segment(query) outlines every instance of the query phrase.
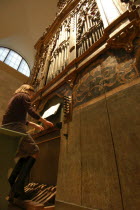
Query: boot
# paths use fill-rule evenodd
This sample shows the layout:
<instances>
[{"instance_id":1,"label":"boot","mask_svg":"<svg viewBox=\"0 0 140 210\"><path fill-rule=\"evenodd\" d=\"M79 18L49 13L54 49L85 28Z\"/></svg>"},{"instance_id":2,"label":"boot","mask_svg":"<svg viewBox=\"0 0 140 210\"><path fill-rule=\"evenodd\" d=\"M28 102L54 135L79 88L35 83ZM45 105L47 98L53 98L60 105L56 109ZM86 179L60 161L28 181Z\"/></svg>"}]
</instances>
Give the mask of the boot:
<instances>
[{"instance_id":1,"label":"boot","mask_svg":"<svg viewBox=\"0 0 140 210\"><path fill-rule=\"evenodd\" d=\"M9 183L11 187L11 189L7 198L7 199L9 202L13 202L14 196L16 196L13 190L13 188L15 181L19 174L22 168L28 159L30 157L25 157L27 158L20 158L16 164L9 178L8 179Z\"/></svg>"},{"instance_id":2,"label":"boot","mask_svg":"<svg viewBox=\"0 0 140 210\"><path fill-rule=\"evenodd\" d=\"M9 182L11 187L11 189L14 184L17 177L25 162L27 161L28 157L26 158L20 158L15 166L15 167L12 172L9 178L8 179Z\"/></svg>"},{"instance_id":3,"label":"boot","mask_svg":"<svg viewBox=\"0 0 140 210\"><path fill-rule=\"evenodd\" d=\"M27 178L29 173L30 173L30 171L36 160L36 159L30 156L27 161L22 168L16 181L13 187L14 194L17 195L19 195L17 196L24 200L27 199L28 199L24 192L24 187L26 179Z\"/></svg>"}]
</instances>

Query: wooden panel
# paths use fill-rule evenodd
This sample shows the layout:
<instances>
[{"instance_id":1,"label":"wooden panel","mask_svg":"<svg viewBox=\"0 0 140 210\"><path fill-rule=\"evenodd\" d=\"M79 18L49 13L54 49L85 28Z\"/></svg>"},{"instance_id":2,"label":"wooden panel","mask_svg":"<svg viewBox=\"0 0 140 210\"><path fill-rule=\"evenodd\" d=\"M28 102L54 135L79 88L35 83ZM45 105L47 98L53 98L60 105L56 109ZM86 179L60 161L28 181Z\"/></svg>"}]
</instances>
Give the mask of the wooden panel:
<instances>
[{"instance_id":1,"label":"wooden panel","mask_svg":"<svg viewBox=\"0 0 140 210\"><path fill-rule=\"evenodd\" d=\"M120 193L118 178L115 160L110 131L108 117L106 109L106 105L105 100L101 101L85 108L81 111L81 142L82 164L82 205L91 208L95 208L105 210L121 210L122 208Z\"/></svg>"},{"instance_id":2,"label":"wooden panel","mask_svg":"<svg viewBox=\"0 0 140 210\"><path fill-rule=\"evenodd\" d=\"M56 201L55 206L55 210L101 210L99 209L93 209L89 208L91 209L85 207L76 205L69 203L58 201Z\"/></svg>"},{"instance_id":3,"label":"wooden panel","mask_svg":"<svg viewBox=\"0 0 140 210\"><path fill-rule=\"evenodd\" d=\"M38 158L34 166L33 167L31 174L31 181L34 182L48 184L52 185L56 185L57 180L58 166L59 154L60 144L60 140L59 138L48 142L41 143L38 145L40 150L40 153ZM48 139L46 138L44 137L44 139ZM43 137L42 138L43 140Z\"/></svg>"},{"instance_id":4,"label":"wooden panel","mask_svg":"<svg viewBox=\"0 0 140 210\"><path fill-rule=\"evenodd\" d=\"M80 113L79 111L75 113L73 113L73 122L71 122L67 128L67 124L64 124L61 133L62 136L61 141L60 153L59 164L59 169L57 186L57 190L56 199L64 201L74 203L80 205L81 203L81 166L80 139ZM63 134L67 133L67 129L68 129L68 139L66 139L66 138Z\"/></svg>"},{"instance_id":5,"label":"wooden panel","mask_svg":"<svg viewBox=\"0 0 140 210\"><path fill-rule=\"evenodd\" d=\"M112 97L108 98L107 103L109 108L109 112L113 137L118 165L121 185L123 200L125 210L140 210L140 135L139 137L140 127L140 84L139 84L118 93Z\"/></svg>"}]
</instances>

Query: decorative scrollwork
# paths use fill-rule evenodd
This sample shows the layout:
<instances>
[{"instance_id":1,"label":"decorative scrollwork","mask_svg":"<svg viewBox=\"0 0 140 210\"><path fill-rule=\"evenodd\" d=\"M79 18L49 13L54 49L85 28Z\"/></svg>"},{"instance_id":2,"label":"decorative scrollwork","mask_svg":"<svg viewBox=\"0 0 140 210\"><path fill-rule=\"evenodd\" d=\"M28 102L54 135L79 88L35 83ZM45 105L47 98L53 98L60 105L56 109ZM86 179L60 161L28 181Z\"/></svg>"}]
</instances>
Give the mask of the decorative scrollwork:
<instances>
[{"instance_id":1,"label":"decorative scrollwork","mask_svg":"<svg viewBox=\"0 0 140 210\"><path fill-rule=\"evenodd\" d=\"M124 48L128 53L133 51L133 41L136 36L139 35L140 31L140 21L135 20L127 26L111 38L107 41L108 47L113 48Z\"/></svg>"},{"instance_id":2,"label":"decorative scrollwork","mask_svg":"<svg viewBox=\"0 0 140 210\"><path fill-rule=\"evenodd\" d=\"M120 0L121 2L126 4L129 11L132 11L138 9L136 8L140 8L140 2L139 4L137 0ZM136 3L136 4L135 5L135 3Z\"/></svg>"},{"instance_id":3,"label":"decorative scrollwork","mask_svg":"<svg viewBox=\"0 0 140 210\"><path fill-rule=\"evenodd\" d=\"M43 44L40 49L39 52L37 52L35 59L35 61L34 66L32 71L34 72L32 80L32 84L36 87L38 86L40 81L44 78L43 71L44 66L45 64L46 56L48 51L49 45L47 45Z\"/></svg>"},{"instance_id":4,"label":"decorative scrollwork","mask_svg":"<svg viewBox=\"0 0 140 210\"><path fill-rule=\"evenodd\" d=\"M57 6L60 12L65 6L66 6L69 1L70 3L70 0L59 0L57 4Z\"/></svg>"}]
</instances>

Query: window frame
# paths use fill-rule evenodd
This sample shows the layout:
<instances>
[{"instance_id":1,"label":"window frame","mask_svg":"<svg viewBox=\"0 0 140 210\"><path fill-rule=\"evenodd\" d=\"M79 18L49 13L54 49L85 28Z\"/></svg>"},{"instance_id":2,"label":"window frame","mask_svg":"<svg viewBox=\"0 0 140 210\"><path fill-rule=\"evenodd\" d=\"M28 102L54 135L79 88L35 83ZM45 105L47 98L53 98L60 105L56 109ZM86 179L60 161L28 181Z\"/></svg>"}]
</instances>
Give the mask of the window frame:
<instances>
[{"instance_id":1,"label":"window frame","mask_svg":"<svg viewBox=\"0 0 140 210\"><path fill-rule=\"evenodd\" d=\"M0 47L0 48L4 48L8 50L9 50L9 51L2 62L0 59L1 62L5 63L5 64L10 66L12 68L16 70L22 74L28 77L30 77L31 71L29 65L26 60L25 60L23 56L22 56L17 52L14 50L7 47L1 46ZM9 52L14 52L15 53L21 57L21 59L17 67L18 68L15 68L10 65L6 63L5 62L8 57L8 55L11 53ZM24 69L20 71L19 71L21 63L22 63L23 60L28 67L28 71L29 69L28 73L26 69L25 72L27 72L27 74L23 73L24 71Z\"/></svg>"}]
</instances>

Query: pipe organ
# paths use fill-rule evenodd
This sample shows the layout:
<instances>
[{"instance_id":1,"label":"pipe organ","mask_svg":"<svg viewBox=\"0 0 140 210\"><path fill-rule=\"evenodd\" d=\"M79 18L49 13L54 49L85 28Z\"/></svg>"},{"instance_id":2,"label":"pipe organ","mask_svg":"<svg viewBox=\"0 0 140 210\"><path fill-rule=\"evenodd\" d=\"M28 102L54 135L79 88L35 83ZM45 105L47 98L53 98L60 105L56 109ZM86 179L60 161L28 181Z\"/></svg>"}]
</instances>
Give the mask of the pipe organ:
<instances>
[{"instance_id":1,"label":"pipe organ","mask_svg":"<svg viewBox=\"0 0 140 210\"><path fill-rule=\"evenodd\" d=\"M77 36L76 35L77 40L77 57L84 53L87 49L91 46L102 37L104 30L104 28L103 23L101 19L99 10L95 1L90 0L88 1L84 1L83 4L79 4L79 8L75 9L77 10L77 32L76 30Z\"/></svg>"},{"instance_id":2,"label":"pipe organ","mask_svg":"<svg viewBox=\"0 0 140 210\"><path fill-rule=\"evenodd\" d=\"M68 58L70 34L70 18L67 18L61 25L58 30L54 36L51 41L51 48L50 62L48 68L48 72L47 83L53 79L60 73L64 70L68 63Z\"/></svg>"},{"instance_id":3,"label":"pipe organ","mask_svg":"<svg viewBox=\"0 0 140 210\"><path fill-rule=\"evenodd\" d=\"M114 4L115 0L109 0L108 9L104 9L108 7L100 0L88 0L68 1L59 1L60 5L58 4L60 9L55 20L53 24L47 28L43 35L40 39L35 46L37 50L35 61L30 80L30 83L36 87L36 90L42 89L46 85L47 85L52 81L66 69L69 68L68 67L74 59L80 59L82 55L86 53L86 51L92 47L94 48L94 45L104 37L108 34L103 32L107 31L108 24L110 23L108 19L109 17L114 20L120 17L123 9L125 8L120 9L120 3L115 3ZM110 5L110 11L109 9Z\"/></svg>"},{"instance_id":4,"label":"pipe organ","mask_svg":"<svg viewBox=\"0 0 140 210\"><path fill-rule=\"evenodd\" d=\"M36 61L33 69L32 84L37 87L37 90L43 87L46 85L61 73L67 66L71 61L80 56L96 42L101 38L104 32L104 28L103 24L97 4L95 0L81 0L67 16L56 29L55 33L51 35L51 36L47 44L45 40L42 42L44 38L42 36L41 44L37 53L36 57Z\"/></svg>"},{"instance_id":5,"label":"pipe organ","mask_svg":"<svg viewBox=\"0 0 140 210\"><path fill-rule=\"evenodd\" d=\"M75 209L91 209L116 210L121 209L128 210L139 209L139 202L140 192L138 188L138 183L137 170L140 169L138 145L139 128L137 127L140 122L138 112L140 112L139 104L140 80L140 12L140 8L138 4L135 6L131 0L127 5L119 0L59 0L59 4L60 10L51 26L48 27L43 35L35 45L36 52L35 62L30 79L30 84L36 87L37 92L34 97L33 102L38 112L43 113L49 108L58 103L62 104L58 113L50 117L50 121L53 119L55 123L61 120L62 124L62 131L57 130L43 131L35 137L40 147L42 157L38 166L42 164L47 164L41 168L44 174L41 178L41 183L51 181L53 173L55 182L49 184L57 184L56 210ZM39 166L33 174L35 179L40 175ZM38 180L33 180L33 182L39 182ZM48 170L44 168L48 166ZM54 165L52 165L54 159Z\"/></svg>"}]
</instances>

